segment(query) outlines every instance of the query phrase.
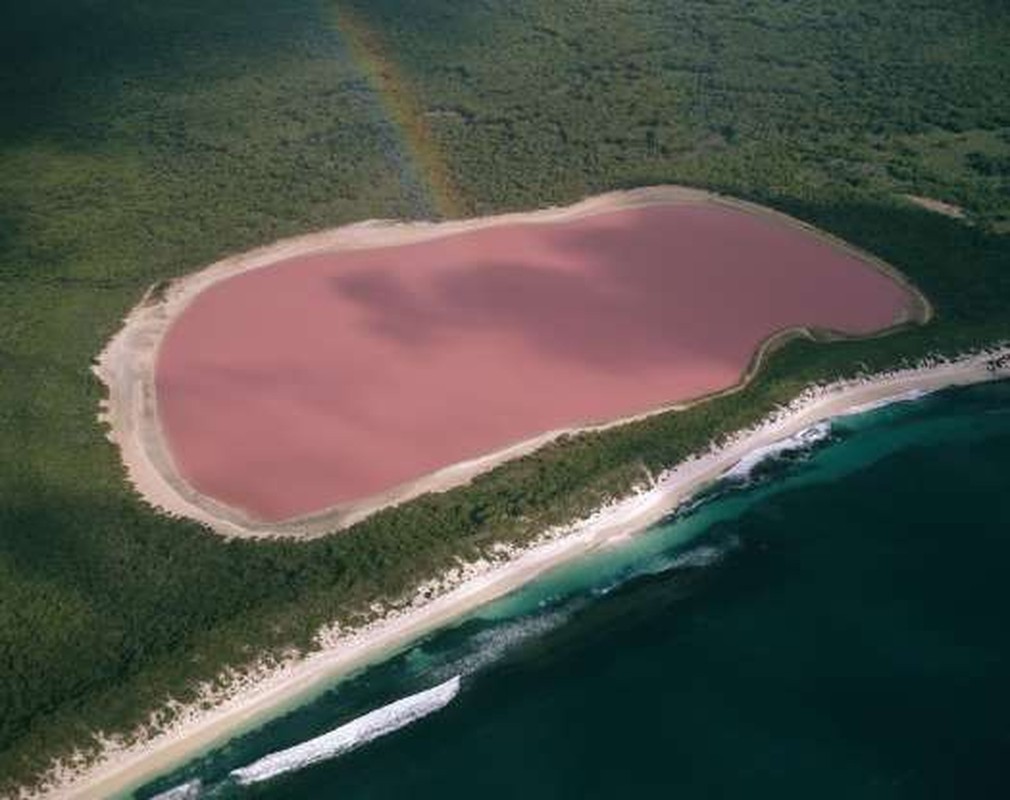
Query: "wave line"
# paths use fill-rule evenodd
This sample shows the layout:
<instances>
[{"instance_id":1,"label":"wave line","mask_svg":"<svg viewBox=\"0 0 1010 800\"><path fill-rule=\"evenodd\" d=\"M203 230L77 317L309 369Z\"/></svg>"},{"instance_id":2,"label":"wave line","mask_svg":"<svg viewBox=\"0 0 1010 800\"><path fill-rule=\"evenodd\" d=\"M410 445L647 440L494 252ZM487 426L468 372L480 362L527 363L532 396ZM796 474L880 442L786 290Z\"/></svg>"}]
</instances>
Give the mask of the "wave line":
<instances>
[{"instance_id":1,"label":"wave line","mask_svg":"<svg viewBox=\"0 0 1010 800\"><path fill-rule=\"evenodd\" d=\"M231 771L229 775L242 785L259 782L333 758L406 726L448 705L459 692L461 676L456 676L432 688L403 698L359 717L327 733L286 749L272 753L246 766Z\"/></svg>"}]
</instances>

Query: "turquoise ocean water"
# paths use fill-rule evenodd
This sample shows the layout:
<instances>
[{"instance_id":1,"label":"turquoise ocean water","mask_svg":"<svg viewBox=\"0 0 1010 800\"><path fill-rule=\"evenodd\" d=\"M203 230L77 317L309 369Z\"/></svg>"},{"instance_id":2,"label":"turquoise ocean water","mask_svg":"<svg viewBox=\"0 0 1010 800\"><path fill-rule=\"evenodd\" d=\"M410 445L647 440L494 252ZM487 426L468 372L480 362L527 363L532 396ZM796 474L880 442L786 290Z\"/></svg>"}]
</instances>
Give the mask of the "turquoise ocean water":
<instances>
[{"instance_id":1,"label":"turquoise ocean water","mask_svg":"<svg viewBox=\"0 0 1010 800\"><path fill-rule=\"evenodd\" d=\"M229 798L602 798L657 795L675 798L983 798L1007 796L1010 741L1010 381L948 392L833 422L830 436L807 449L760 464L748 477L717 486L695 505L623 545L566 566L393 657L342 682L314 701L145 787L137 795L145 798L196 778L203 786L195 796ZM338 758L257 784L238 786L227 772L460 674L462 690L447 707Z\"/></svg>"}]
</instances>

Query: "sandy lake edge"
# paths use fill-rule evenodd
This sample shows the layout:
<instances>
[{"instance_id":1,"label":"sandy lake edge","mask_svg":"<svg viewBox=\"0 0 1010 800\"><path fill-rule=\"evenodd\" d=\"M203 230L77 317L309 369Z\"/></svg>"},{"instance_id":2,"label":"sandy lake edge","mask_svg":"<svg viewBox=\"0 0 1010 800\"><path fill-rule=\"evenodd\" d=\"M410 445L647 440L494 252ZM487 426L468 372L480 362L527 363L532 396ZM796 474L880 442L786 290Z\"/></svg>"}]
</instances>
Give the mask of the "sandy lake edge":
<instances>
[{"instance_id":1,"label":"sandy lake edge","mask_svg":"<svg viewBox=\"0 0 1010 800\"><path fill-rule=\"evenodd\" d=\"M928 299L896 268L823 231L767 207L697 189L675 186L655 186L597 195L568 206L445 222L365 221L286 240L221 260L206 268L152 288L127 318L97 359L93 369L108 391L98 416L112 442L117 444L129 483L148 504L167 515L195 520L228 537L288 536L307 539L345 528L384 508L404 502L424 494L454 488L507 461L528 454L564 434L608 428L674 410L742 389L754 377L764 355L790 337L815 334L802 328L779 331L759 345L752 362L737 383L713 395L668 404L644 413L615 420L595 421L540 434L497 451L449 466L381 493L280 523L263 523L236 509L194 490L175 466L158 418L154 374L158 349L169 327L199 294L214 284L248 271L266 267L287 259L312 253L402 246L496 226L519 224L552 224L620 210L664 204L711 204L744 211L803 231L877 269L900 285L910 297L909 319L903 324L928 322L934 313Z\"/></svg>"}]
</instances>

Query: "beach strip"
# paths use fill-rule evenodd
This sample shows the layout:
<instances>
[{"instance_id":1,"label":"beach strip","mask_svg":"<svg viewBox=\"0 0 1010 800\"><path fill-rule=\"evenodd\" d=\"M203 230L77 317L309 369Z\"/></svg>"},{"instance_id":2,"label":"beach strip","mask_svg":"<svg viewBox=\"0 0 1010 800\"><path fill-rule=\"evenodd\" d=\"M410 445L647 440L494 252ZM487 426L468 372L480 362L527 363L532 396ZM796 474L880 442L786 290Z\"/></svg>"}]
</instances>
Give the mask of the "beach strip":
<instances>
[{"instance_id":1,"label":"beach strip","mask_svg":"<svg viewBox=\"0 0 1010 800\"><path fill-rule=\"evenodd\" d=\"M319 650L243 681L208 710L191 706L169 729L148 740L121 748L111 742L104 757L89 767L55 769L37 796L68 798L103 798L120 795L178 767L194 757L324 691L341 677L404 649L419 638L512 591L554 567L605 546L611 546L663 519L754 451L793 436L819 422L950 387L968 385L1010 377L1010 345L951 360L938 360L925 365L808 389L757 426L734 435L724 445L691 457L659 476L652 486L607 506L577 523L546 532L537 543L500 563L483 563L456 571L441 583L442 594L404 610L393 612L355 632L322 632Z\"/></svg>"}]
</instances>

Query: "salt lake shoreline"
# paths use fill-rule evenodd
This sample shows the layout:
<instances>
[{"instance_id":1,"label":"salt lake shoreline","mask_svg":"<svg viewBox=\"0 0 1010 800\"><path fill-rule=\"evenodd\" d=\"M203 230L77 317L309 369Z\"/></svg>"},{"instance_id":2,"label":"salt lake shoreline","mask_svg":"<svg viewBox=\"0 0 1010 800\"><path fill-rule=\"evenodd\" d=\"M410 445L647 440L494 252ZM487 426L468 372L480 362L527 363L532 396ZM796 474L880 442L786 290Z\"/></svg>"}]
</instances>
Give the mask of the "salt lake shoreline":
<instances>
[{"instance_id":1,"label":"salt lake shoreline","mask_svg":"<svg viewBox=\"0 0 1010 800\"><path fill-rule=\"evenodd\" d=\"M371 220L280 241L245 253L230 256L207 267L152 288L130 313L94 363L93 370L107 390L98 419L119 451L130 484L147 504L164 514L195 520L224 536L314 538L348 527L385 508L402 503L429 492L438 492L461 485L504 462L526 455L563 435L609 428L672 410L679 410L746 387L756 372L765 354L793 336L817 337L805 328L787 328L774 333L757 346L753 360L736 382L706 396L683 398L650 410L615 419L581 421L562 428L542 432L494 451L452 464L375 494L280 522L264 522L192 487L175 462L158 414L155 367L159 350L170 326L200 294L220 282L300 256L344 251L395 248L507 225L553 225L625 210L662 205L705 205L733 209L806 233L835 249L851 255L899 285L908 295L907 317L870 335L871 339L910 324L926 324L935 314L927 297L895 267L841 239L774 209L709 191L664 184L596 195L571 205L442 222L404 222Z\"/></svg>"},{"instance_id":2,"label":"salt lake shoreline","mask_svg":"<svg viewBox=\"0 0 1010 800\"><path fill-rule=\"evenodd\" d=\"M336 679L401 651L419 638L528 583L546 571L599 548L614 545L662 520L752 453L789 438L817 423L950 387L974 384L1010 377L1010 344L951 360L935 360L920 366L809 388L753 428L738 432L722 445L689 458L658 477L653 484L573 524L547 531L531 546L522 550L503 547L497 561L463 565L420 588L408 607L395 610L357 631L326 630L319 634L320 648L307 656L293 657L278 667L262 667L236 681L224 694L210 695L179 711L174 722L158 734L128 746L109 741L100 760L90 765L68 764L55 768L37 791L23 793L22 797L101 798L124 795L209 750L328 689ZM200 708L204 701L212 701L209 709Z\"/></svg>"}]
</instances>

